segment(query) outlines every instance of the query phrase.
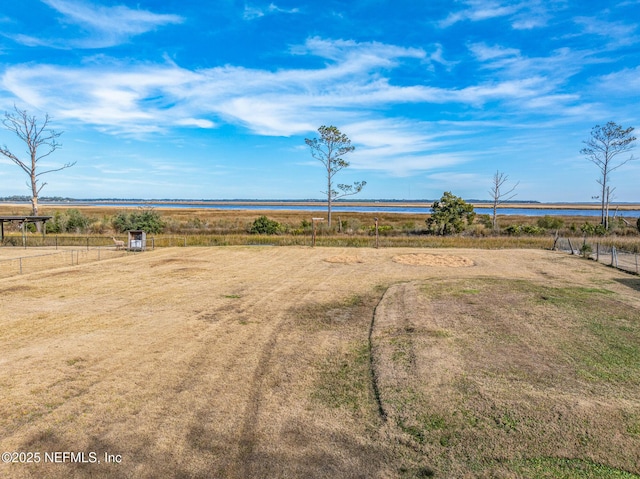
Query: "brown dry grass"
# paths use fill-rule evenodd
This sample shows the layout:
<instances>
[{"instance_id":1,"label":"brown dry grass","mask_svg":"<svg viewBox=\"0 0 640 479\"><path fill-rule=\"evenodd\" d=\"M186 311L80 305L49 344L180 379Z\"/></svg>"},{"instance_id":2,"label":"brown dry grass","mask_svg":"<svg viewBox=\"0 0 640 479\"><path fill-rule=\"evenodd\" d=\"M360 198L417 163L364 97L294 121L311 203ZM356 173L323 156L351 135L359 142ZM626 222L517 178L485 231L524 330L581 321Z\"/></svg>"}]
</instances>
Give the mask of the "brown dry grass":
<instances>
[{"instance_id":1,"label":"brown dry grass","mask_svg":"<svg viewBox=\"0 0 640 479\"><path fill-rule=\"evenodd\" d=\"M518 280L525 284L608 289L617 302L638 313L637 280L609 268L558 253L538 251L386 249L231 247L223 248L172 248L0 280L0 451L76 451L121 454L121 464L0 464L0 476L9 478L160 477L423 477L432 470L440 478L448 468L469 475L476 464L455 457L471 450L445 449L447 459L439 458L440 449L415 441L411 414L402 428L395 419L401 416L390 402L389 385L415 379L417 394L407 404L421 408L425 416L456 411L455 399L444 394L466 384L476 401L466 405L481 422L491 418L492 405L512 412L519 421L521 396L504 393L513 382L506 358L516 357L516 366L536 380L525 388L533 410L543 409L545 395L552 391L555 407L535 417L549 420L566 413L572 428L595 421L595 443L582 450L563 442L566 457L605 460L607 452L640 446L638 432L620 430L612 444L597 446L608 440L605 418L620 426L624 414L639 410L637 384L618 399L621 386L613 380L597 382L593 389L579 389L580 381L563 382L562 370L545 377L547 357L557 362L555 343L542 347L552 331L570 340L570 328L555 320L539 332L529 325L547 313L547 309L535 309L530 320L512 330L508 311L491 323L483 312L474 326L471 306L446 299L449 292L479 289L489 311L495 294L503 304L511 303L502 290L483 290L486 278ZM426 320L415 326L415 336L400 335L397 355L374 355L380 390L372 388L368 333L374 309L389 285L406 284L413 294L400 294L406 306L398 311L420 313L399 322ZM475 455L488 471L513 472L509 464L498 467L490 461L526 456L506 433L498 434L487 426L485 436L467 436L482 446ZM426 253L472 260L473 267L419 266L394 262L399 255ZM378 307L376 328L382 327L386 311L393 311L393 288ZM500 335L506 340L528 333L534 347L518 341L512 349L500 350ZM482 354L471 333L473 326L492 342ZM639 472L637 467L617 454L606 464ZM461 348L447 349L434 340L461 341ZM398 377L386 375L387 369L406 360L409 366L396 369ZM442 284L444 288L425 293L422 284ZM563 429L559 424L557 435L553 430L538 440L556 439ZM437 405L423 390L441 391ZM378 399L389 414L386 423L379 414ZM608 406L600 420L595 406ZM577 392L586 394L576 407Z\"/></svg>"}]
</instances>

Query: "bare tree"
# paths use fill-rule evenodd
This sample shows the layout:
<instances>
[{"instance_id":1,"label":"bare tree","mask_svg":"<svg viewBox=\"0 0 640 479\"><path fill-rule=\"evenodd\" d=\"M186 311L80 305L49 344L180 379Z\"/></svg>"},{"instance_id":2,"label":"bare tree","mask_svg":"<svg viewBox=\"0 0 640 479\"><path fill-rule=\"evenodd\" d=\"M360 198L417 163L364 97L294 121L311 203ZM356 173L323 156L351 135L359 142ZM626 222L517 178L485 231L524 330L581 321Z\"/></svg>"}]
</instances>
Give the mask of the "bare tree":
<instances>
[{"instance_id":1,"label":"bare tree","mask_svg":"<svg viewBox=\"0 0 640 479\"><path fill-rule=\"evenodd\" d=\"M508 191L504 191L503 187L508 180L508 176L502 172L496 171L493 177L492 186L489 192L493 201L493 206L492 225L494 230L498 229L497 220L497 207L501 204L514 198L518 193L513 193L519 184L519 181L511 188Z\"/></svg>"},{"instance_id":2,"label":"bare tree","mask_svg":"<svg viewBox=\"0 0 640 479\"><path fill-rule=\"evenodd\" d=\"M582 143L587 146L579 151L600 169L601 176L597 181L601 188L601 223L607 230L609 226L609 204L613 191L609 184L611 173L628 162L634 160L633 154L615 164L615 158L619 155L626 153L634 147L633 143L636 139L632 134L634 127L624 129L614 122L609 122L604 126L596 125L592 129L590 138Z\"/></svg>"},{"instance_id":3,"label":"bare tree","mask_svg":"<svg viewBox=\"0 0 640 479\"><path fill-rule=\"evenodd\" d=\"M322 162L327 172L327 191L325 192L327 196L328 214L328 226L331 227L331 214L332 202L337 199L347 196L354 195L360 192L366 184L366 181L356 182L352 185L340 184L337 185L338 190L334 189L334 176L341 170L348 167L351 164L340 157L353 151L355 147L351 145L351 141L346 135L342 133L334 126L322 126L317 130L320 134L320 139L305 139L305 143L311 148L311 153L314 158Z\"/></svg>"},{"instance_id":4,"label":"bare tree","mask_svg":"<svg viewBox=\"0 0 640 479\"><path fill-rule=\"evenodd\" d=\"M44 119L40 124L35 116L29 116L26 110L21 110L14 106L15 113L5 113L4 125L6 129L13 132L26 144L28 159L23 160L9 150L6 145L0 148L0 153L18 165L29 177L27 184L31 189L32 197L32 213L35 217L38 213L38 195L47 182L41 182L40 177L49 173L62 170L73 166L75 162L65 164L59 167L38 171L38 162L51 154L61 146L57 141L62 133L47 128L50 121L50 116L46 113Z\"/></svg>"}]
</instances>

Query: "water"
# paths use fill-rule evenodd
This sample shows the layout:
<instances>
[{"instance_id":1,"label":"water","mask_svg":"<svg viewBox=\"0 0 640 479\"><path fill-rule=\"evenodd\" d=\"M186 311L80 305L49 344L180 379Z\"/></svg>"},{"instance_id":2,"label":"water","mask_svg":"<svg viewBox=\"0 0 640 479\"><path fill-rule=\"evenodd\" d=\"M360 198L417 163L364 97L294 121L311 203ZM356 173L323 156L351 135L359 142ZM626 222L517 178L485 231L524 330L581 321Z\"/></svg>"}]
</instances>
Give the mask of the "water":
<instances>
[{"instance_id":1,"label":"water","mask_svg":"<svg viewBox=\"0 0 640 479\"><path fill-rule=\"evenodd\" d=\"M326 206L320 205L304 205L298 204L282 205L215 203L189 204L173 202L167 203L113 203L103 202L101 203L86 203L87 206L116 206L124 208L150 207L163 208L195 208L229 210L240 210L263 211L271 210L280 211L293 211L326 212ZM600 216L600 209L542 208L498 208L498 215L543 216ZM382 205L362 206L332 205L332 212L337 213L343 212L376 213L391 213L430 214L431 204L423 207L409 206L388 206ZM632 217L640 217L640 209L619 211L617 216ZM478 214L492 214L492 207L475 207L474 211ZM609 215L613 217L615 211L611 210Z\"/></svg>"}]
</instances>

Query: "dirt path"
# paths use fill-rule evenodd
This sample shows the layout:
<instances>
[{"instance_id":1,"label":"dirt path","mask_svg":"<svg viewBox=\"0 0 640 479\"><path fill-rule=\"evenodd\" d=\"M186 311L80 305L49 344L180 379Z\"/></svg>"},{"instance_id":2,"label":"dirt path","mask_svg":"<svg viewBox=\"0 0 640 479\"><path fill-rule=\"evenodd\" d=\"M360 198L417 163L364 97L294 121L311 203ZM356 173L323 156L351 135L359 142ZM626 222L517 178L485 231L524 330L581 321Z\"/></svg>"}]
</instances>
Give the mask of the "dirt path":
<instances>
[{"instance_id":1,"label":"dirt path","mask_svg":"<svg viewBox=\"0 0 640 479\"><path fill-rule=\"evenodd\" d=\"M385 249L232 247L224 248L170 248L127 257L0 280L0 451L92 451L122 456L120 464L64 464L0 465L2 477L140 477L393 477L392 465L385 463L391 453L376 441L376 415L318 406L313 400L323 359L344 355L366 340L374 300L392 283L433 278L490 276L532 278L542 281L599 282L603 267L565 255L539 251L430 250L430 255L456 257L456 269L448 266L444 258L430 266L410 258L402 263L398 256L426 253L417 249ZM620 276L621 282L610 281L609 288L628 288L624 275L607 271L608 278Z\"/></svg>"}]
</instances>

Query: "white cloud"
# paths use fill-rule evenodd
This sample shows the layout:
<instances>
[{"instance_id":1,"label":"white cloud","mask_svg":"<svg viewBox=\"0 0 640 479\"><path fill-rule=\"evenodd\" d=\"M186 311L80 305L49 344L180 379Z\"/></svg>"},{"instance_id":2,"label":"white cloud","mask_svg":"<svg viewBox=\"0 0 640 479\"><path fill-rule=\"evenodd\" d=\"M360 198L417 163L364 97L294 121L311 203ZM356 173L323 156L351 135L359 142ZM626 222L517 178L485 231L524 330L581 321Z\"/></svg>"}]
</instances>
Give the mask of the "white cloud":
<instances>
[{"instance_id":1,"label":"white cloud","mask_svg":"<svg viewBox=\"0 0 640 479\"><path fill-rule=\"evenodd\" d=\"M86 32L83 37L72 40L60 40L50 39L46 40L46 44L59 47L70 46L78 48L99 48L113 46L127 41L131 37L151 31L158 27L170 24L178 24L183 22L183 18L177 15L169 14L159 14L144 10L131 9L125 6L107 7L80 0L42 0L45 4L64 15L64 22L76 25ZM19 36L14 38L28 45L35 43L32 37Z\"/></svg>"},{"instance_id":2,"label":"white cloud","mask_svg":"<svg viewBox=\"0 0 640 479\"><path fill-rule=\"evenodd\" d=\"M469 7L457 12L453 12L448 15L446 19L442 20L439 24L443 29L462 21L480 21L493 18L509 16L515 13L522 8L520 5L502 5L498 2L482 0L470 0L465 2Z\"/></svg>"},{"instance_id":3,"label":"white cloud","mask_svg":"<svg viewBox=\"0 0 640 479\"><path fill-rule=\"evenodd\" d=\"M607 48L616 48L620 46L631 45L638 42L638 25L634 23L624 23L620 21L615 22L593 17L586 17L582 16L574 18L574 22L578 25L582 27L583 34L594 35L601 37L610 38L610 43Z\"/></svg>"},{"instance_id":4,"label":"white cloud","mask_svg":"<svg viewBox=\"0 0 640 479\"><path fill-rule=\"evenodd\" d=\"M470 159L459 153L447 153L452 144L451 138L465 133L458 130L442 130L436 125L424 123L417 123L394 119L388 120L372 120L346 124L343 129L349 136L356 149L348 158L353 169L384 171L398 177L410 176L416 172L436 169L466 162Z\"/></svg>"},{"instance_id":5,"label":"white cloud","mask_svg":"<svg viewBox=\"0 0 640 479\"><path fill-rule=\"evenodd\" d=\"M207 129L213 128L216 126L214 122L205 119L189 118L185 118L183 119L179 119L176 123L177 125L186 126L195 126L200 128Z\"/></svg>"},{"instance_id":6,"label":"white cloud","mask_svg":"<svg viewBox=\"0 0 640 479\"><path fill-rule=\"evenodd\" d=\"M574 95L560 93L554 90L555 82L546 74L550 66L526 69L531 60L521 58L518 50L475 43L470 47L477 59L495 69L502 68L505 75L491 75L491 80L461 88L454 85L448 88L417 84L403 86L392 81L394 70L407 62L419 62L425 69L430 59L425 50L370 42L334 41L312 38L295 50L297 54L313 54L328 61L320 68L267 70L228 66L197 70L184 69L170 61L160 64L130 64L99 56L79 67L28 64L9 67L0 78L1 87L15 97L5 100L9 107L17 97L20 102L48 112L57 119L81 122L110 133L135 136L164 131L176 126L204 128L214 128L225 122L242 126L259 135L280 136L302 135L313 131L321 124L346 125L351 138L361 145L353 156L353 167L389 171L401 176L416 170L427 170L468 161L465 155L448 153L446 138L458 135L449 128L434 129L432 125L397 119L381 121L376 109L387 109L399 104L423 104L427 107L453 108L463 104L479 109L487 102L500 102L515 115L557 111L560 117L571 114L570 107L578 98ZM559 54L550 63L558 63L563 56Z\"/></svg>"},{"instance_id":7,"label":"white cloud","mask_svg":"<svg viewBox=\"0 0 640 479\"><path fill-rule=\"evenodd\" d=\"M263 17L270 14L281 13L290 14L299 13L299 8L285 9L281 8L277 6L273 3L271 3L266 7L261 7L253 6L246 4L244 8L243 17L246 20L252 20Z\"/></svg>"},{"instance_id":8,"label":"white cloud","mask_svg":"<svg viewBox=\"0 0 640 479\"><path fill-rule=\"evenodd\" d=\"M600 94L604 92L615 93L619 95L626 96L637 99L637 92L640 91L640 66L633 68L629 68L606 75L596 79L595 82L598 88L597 89Z\"/></svg>"}]
</instances>

